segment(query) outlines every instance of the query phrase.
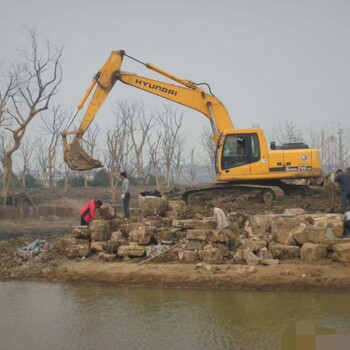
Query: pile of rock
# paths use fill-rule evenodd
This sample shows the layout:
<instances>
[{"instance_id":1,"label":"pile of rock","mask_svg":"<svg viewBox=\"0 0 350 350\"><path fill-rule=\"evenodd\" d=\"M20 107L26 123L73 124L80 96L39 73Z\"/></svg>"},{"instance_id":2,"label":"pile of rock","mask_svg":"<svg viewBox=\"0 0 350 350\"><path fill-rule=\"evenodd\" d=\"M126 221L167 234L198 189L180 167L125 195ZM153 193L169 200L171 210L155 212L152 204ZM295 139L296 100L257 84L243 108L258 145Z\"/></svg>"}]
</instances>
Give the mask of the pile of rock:
<instances>
[{"instance_id":1,"label":"pile of rock","mask_svg":"<svg viewBox=\"0 0 350 350\"><path fill-rule=\"evenodd\" d=\"M69 258L79 258L95 256L104 261L115 261L119 259L143 258L161 255L162 261L178 261L186 263L194 263L203 262L209 264L218 264L227 263L255 265L261 264L266 265L278 264L282 259L297 259L308 263L326 259L343 262L350 262L350 239L342 238L343 231L342 216L335 214L307 214L301 209L288 210L283 214L258 215L248 216L237 213L229 213L230 229L217 230L215 221L211 218L204 218L198 214L196 218L184 219L186 212L186 204L182 201L168 201L163 197L140 196L140 207L134 210L133 222L127 222L122 218L115 218L108 220L94 220L89 227L78 227L74 228L71 236L61 238L57 243L58 249Z\"/></svg>"}]
</instances>

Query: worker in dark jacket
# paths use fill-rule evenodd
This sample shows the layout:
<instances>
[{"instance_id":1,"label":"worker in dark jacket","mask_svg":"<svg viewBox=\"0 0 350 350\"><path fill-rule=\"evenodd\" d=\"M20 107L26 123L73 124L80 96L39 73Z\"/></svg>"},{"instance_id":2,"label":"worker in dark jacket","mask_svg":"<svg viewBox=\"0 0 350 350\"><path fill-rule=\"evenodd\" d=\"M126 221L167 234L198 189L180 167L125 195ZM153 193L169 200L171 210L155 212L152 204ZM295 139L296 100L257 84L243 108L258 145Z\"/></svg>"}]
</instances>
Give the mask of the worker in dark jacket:
<instances>
[{"instance_id":1,"label":"worker in dark jacket","mask_svg":"<svg viewBox=\"0 0 350 350\"><path fill-rule=\"evenodd\" d=\"M79 212L81 219L81 225L84 226L89 225L89 224L92 220L96 220L96 209L100 208L103 204L101 200L99 200L91 199L90 201L85 204L84 205L79 211Z\"/></svg>"},{"instance_id":2,"label":"worker in dark jacket","mask_svg":"<svg viewBox=\"0 0 350 350\"><path fill-rule=\"evenodd\" d=\"M339 183L340 188L341 192L341 210L343 214L347 211L347 205L348 201L350 204L350 167L346 169L346 172L339 171L339 174L337 170L337 176L336 176L334 181Z\"/></svg>"}]
</instances>

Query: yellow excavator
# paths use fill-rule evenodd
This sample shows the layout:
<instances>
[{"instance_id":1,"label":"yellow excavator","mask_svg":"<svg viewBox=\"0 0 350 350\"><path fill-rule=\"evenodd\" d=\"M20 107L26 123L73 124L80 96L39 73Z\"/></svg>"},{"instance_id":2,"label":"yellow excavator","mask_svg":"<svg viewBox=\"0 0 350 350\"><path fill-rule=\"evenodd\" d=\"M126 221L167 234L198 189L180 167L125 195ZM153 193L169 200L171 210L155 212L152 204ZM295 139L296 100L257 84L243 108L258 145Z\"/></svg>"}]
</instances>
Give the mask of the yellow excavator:
<instances>
[{"instance_id":1,"label":"yellow excavator","mask_svg":"<svg viewBox=\"0 0 350 350\"><path fill-rule=\"evenodd\" d=\"M117 81L175 102L198 111L209 119L213 132L213 139L216 149L216 164L217 184L204 187L197 187L190 189L183 194L183 199L189 201L189 195L206 192L215 195L234 189L244 193L253 191L263 202L271 202L278 195L297 193L303 196L306 186L290 184L291 180L312 179L320 177L322 173L319 150L310 148L305 143L292 143L278 146L273 143L268 147L263 130L259 128L245 129L235 129L228 113L222 102L212 93L209 85L205 83L197 84L189 80L179 78L151 64L143 62L121 51L113 51L107 61L97 73L74 114L62 134L64 143L64 157L66 162L71 169L79 171L102 167L102 163L90 157L80 146L80 141L93 120L96 114ZM177 83L173 84L148 78L127 72L121 71L122 62L126 57L143 65L147 68ZM74 131L68 131L73 121L93 91L94 92L78 130ZM67 135L74 135L74 140L68 144ZM201 86L206 86L207 93Z\"/></svg>"}]
</instances>

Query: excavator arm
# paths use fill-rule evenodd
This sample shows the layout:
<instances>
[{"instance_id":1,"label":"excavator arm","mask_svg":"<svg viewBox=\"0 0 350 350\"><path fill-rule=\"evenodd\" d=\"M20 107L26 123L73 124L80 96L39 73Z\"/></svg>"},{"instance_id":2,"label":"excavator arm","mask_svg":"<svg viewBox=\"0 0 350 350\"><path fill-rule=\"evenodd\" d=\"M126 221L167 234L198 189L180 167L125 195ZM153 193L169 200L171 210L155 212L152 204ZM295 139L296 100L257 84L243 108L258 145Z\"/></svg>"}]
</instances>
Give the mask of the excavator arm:
<instances>
[{"instance_id":1,"label":"excavator arm","mask_svg":"<svg viewBox=\"0 0 350 350\"><path fill-rule=\"evenodd\" d=\"M139 61L130 56L126 55L125 51L113 51L107 61L95 76L91 84L77 108L77 112L73 116L62 134L64 143L64 157L66 162L71 169L79 171L102 167L103 166L101 162L90 157L81 147L79 142L88 128L116 82L119 80L126 84L167 99L201 112L210 120L214 135L214 141L217 142L220 134L223 130L233 129L233 125L226 109L220 100L216 98L213 94L209 94L203 90L196 84L188 80L181 79L162 70L153 65ZM176 85L140 76L120 70L124 56L131 58L144 65L148 68L184 86ZM94 92L79 128L77 131L68 131L74 119L85 103L87 99L94 90ZM75 135L73 142L69 144L67 140L67 135Z\"/></svg>"}]
</instances>

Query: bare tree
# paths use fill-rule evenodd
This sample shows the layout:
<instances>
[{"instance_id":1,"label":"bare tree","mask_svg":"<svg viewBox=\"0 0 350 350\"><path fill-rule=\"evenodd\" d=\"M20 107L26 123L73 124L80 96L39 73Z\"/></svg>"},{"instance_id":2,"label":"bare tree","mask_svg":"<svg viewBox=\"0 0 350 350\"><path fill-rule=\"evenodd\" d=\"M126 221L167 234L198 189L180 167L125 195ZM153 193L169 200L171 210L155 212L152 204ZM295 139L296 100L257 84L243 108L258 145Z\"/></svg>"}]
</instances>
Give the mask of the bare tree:
<instances>
[{"instance_id":1,"label":"bare tree","mask_svg":"<svg viewBox=\"0 0 350 350\"><path fill-rule=\"evenodd\" d=\"M25 188L26 184L26 175L28 175L33 161L33 153L36 146L36 140L32 143L27 137L23 138L19 149L19 153L21 157L21 167L19 170L21 177L22 184Z\"/></svg>"},{"instance_id":2,"label":"bare tree","mask_svg":"<svg viewBox=\"0 0 350 350\"><path fill-rule=\"evenodd\" d=\"M303 138L303 136L302 132L292 121L284 120L283 122L279 122L273 129L273 140L277 142L278 144L302 142Z\"/></svg>"},{"instance_id":3,"label":"bare tree","mask_svg":"<svg viewBox=\"0 0 350 350\"><path fill-rule=\"evenodd\" d=\"M148 149L149 169L148 174L152 173L151 172L151 167L156 182L157 188L159 191L160 189L160 184L159 177L161 170L161 163L162 159L161 159L159 150L161 141L161 134L157 130L155 140L152 140L151 135L152 134L147 134L148 142Z\"/></svg>"},{"instance_id":4,"label":"bare tree","mask_svg":"<svg viewBox=\"0 0 350 350\"><path fill-rule=\"evenodd\" d=\"M60 133L62 130L62 125L64 125L69 116L67 111L62 110L61 106L53 106L51 112L52 118L47 119L41 115L41 120L42 124L39 129L47 136L47 145L44 147L42 139L40 141L41 147L38 148L37 153L38 160L41 165L41 170L43 171L44 177L46 177L48 187L54 187L54 173L56 169L56 165L57 149L60 143L61 138Z\"/></svg>"},{"instance_id":5,"label":"bare tree","mask_svg":"<svg viewBox=\"0 0 350 350\"><path fill-rule=\"evenodd\" d=\"M183 112L180 112L179 107L172 107L168 105L164 105L164 111L159 114L157 119L159 124L161 128L161 146L165 169L166 175L167 188L170 188L171 167L174 162L175 152L176 148L176 144L180 136L180 131L182 124L183 116Z\"/></svg>"},{"instance_id":6,"label":"bare tree","mask_svg":"<svg viewBox=\"0 0 350 350\"><path fill-rule=\"evenodd\" d=\"M30 48L21 50L21 54L23 59L21 69L16 71L13 76L19 82L16 91L12 94L5 107L7 113L11 119L11 125L5 128L12 134L12 144L5 150L4 169L4 175L3 173L4 184L3 195L5 204L9 192L10 180L13 175L13 165L12 156L19 148L28 126L35 116L48 109L49 104L52 98L57 92L62 76L61 63L62 53L62 49L52 47L47 41L45 51L42 55L39 46L38 34L35 29L28 29Z\"/></svg>"},{"instance_id":7,"label":"bare tree","mask_svg":"<svg viewBox=\"0 0 350 350\"><path fill-rule=\"evenodd\" d=\"M212 132L210 128L204 128L201 133L200 138L200 163L205 167L208 174L211 178L213 180L214 180L215 172L215 146L213 140L213 136Z\"/></svg>"},{"instance_id":8,"label":"bare tree","mask_svg":"<svg viewBox=\"0 0 350 350\"><path fill-rule=\"evenodd\" d=\"M176 139L175 147L173 163L173 167L175 171L175 183L177 183L178 184L183 171L184 157L184 138L180 136L179 136L177 140Z\"/></svg>"},{"instance_id":9,"label":"bare tree","mask_svg":"<svg viewBox=\"0 0 350 350\"><path fill-rule=\"evenodd\" d=\"M117 180L119 176L121 170L127 170L128 160L128 156L130 152L131 147L128 143L128 132L125 126L125 120L121 118L122 119L117 119L112 130L108 130L106 136L107 146L107 150L105 154L105 164L108 172L110 176L110 183L112 195L112 200L116 200L116 190Z\"/></svg>"},{"instance_id":10,"label":"bare tree","mask_svg":"<svg viewBox=\"0 0 350 350\"><path fill-rule=\"evenodd\" d=\"M19 83L18 79L19 73L19 69L15 67L10 67L8 74L1 74L0 77L0 126L5 126L9 118L9 114L7 112L7 107L12 96L18 91Z\"/></svg>"},{"instance_id":11,"label":"bare tree","mask_svg":"<svg viewBox=\"0 0 350 350\"><path fill-rule=\"evenodd\" d=\"M134 156L132 160L134 163L133 165L136 177L140 179L145 179L144 166L144 161L145 147L147 143L149 134L151 130L154 126L155 122L152 116L147 117L146 115L144 106L142 102L134 102L130 104L125 101L123 101L118 104L118 109L116 113L117 118L120 118L125 121L125 125L128 131L130 138L133 155Z\"/></svg>"}]
</instances>

